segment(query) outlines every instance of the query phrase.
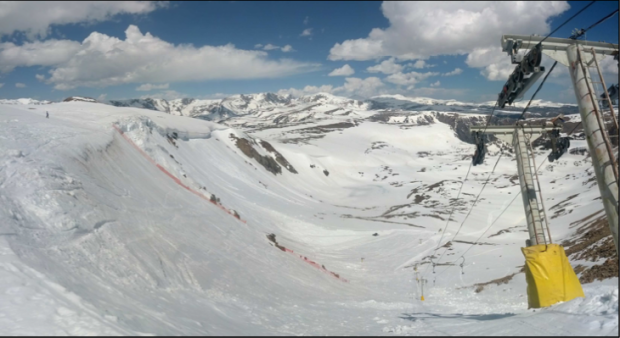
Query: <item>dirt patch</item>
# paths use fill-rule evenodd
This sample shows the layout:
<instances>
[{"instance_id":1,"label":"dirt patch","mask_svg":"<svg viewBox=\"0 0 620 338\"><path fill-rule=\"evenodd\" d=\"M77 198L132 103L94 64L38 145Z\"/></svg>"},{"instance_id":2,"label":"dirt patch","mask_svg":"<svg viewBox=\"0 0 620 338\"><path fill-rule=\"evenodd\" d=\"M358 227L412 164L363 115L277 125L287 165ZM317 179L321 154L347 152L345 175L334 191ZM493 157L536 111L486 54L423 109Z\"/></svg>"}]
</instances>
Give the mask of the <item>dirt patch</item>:
<instances>
[{"instance_id":1,"label":"dirt patch","mask_svg":"<svg viewBox=\"0 0 620 338\"><path fill-rule=\"evenodd\" d=\"M580 194L576 194L568 197L564 200L553 206L548 209L551 210L552 210L556 208L564 207L565 205L565 203L577 197ZM564 205L562 205L563 203Z\"/></svg>"},{"instance_id":2,"label":"dirt patch","mask_svg":"<svg viewBox=\"0 0 620 338\"><path fill-rule=\"evenodd\" d=\"M339 123L331 124L312 127L295 130L296 133L311 134L324 134L330 132L341 130L348 128L355 127L356 124L348 122L341 122Z\"/></svg>"},{"instance_id":3,"label":"dirt patch","mask_svg":"<svg viewBox=\"0 0 620 338\"><path fill-rule=\"evenodd\" d=\"M574 267L573 270L577 275L584 271L586 267L582 265L578 265Z\"/></svg>"},{"instance_id":4,"label":"dirt patch","mask_svg":"<svg viewBox=\"0 0 620 338\"><path fill-rule=\"evenodd\" d=\"M419 204L425 200L430 198L430 196L426 195L416 195L414 199L414 204Z\"/></svg>"},{"instance_id":5,"label":"dirt patch","mask_svg":"<svg viewBox=\"0 0 620 338\"><path fill-rule=\"evenodd\" d=\"M270 156L262 156L254 147L255 141L251 141L245 138L239 138L231 133L229 137L235 141L235 145L247 156L254 159L264 167L268 171L275 175L283 173L280 164L292 173L298 174L297 172L289 162L266 141L260 141L262 147L269 152L273 153L275 155L276 159Z\"/></svg>"},{"instance_id":6,"label":"dirt patch","mask_svg":"<svg viewBox=\"0 0 620 338\"><path fill-rule=\"evenodd\" d=\"M268 171L274 174L274 175L281 174L282 170L280 165L271 157L262 155L257 152L250 141L244 138L238 138L231 133L230 137L236 141L236 146L247 156L254 159L264 167Z\"/></svg>"},{"instance_id":7,"label":"dirt patch","mask_svg":"<svg viewBox=\"0 0 620 338\"><path fill-rule=\"evenodd\" d=\"M386 216L400 209L411 206L411 204L405 204L401 205L398 205L390 207L387 211L386 211L380 216Z\"/></svg>"},{"instance_id":8,"label":"dirt patch","mask_svg":"<svg viewBox=\"0 0 620 338\"><path fill-rule=\"evenodd\" d=\"M597 215L605 211L604 210L604 209L599 210L599 211L587 216L580 220L573 222L570 224L570 228L574 228L576 226L580 224L582 224L591 219Z\"/></svg>"},{"instance_id":9,"label":"dirt patch","mask_svg":"<svg viewBox=\"0 0 620 338\"><path fill-rule=\"evenodd\" d=\"M370 148L366 149L365 154L368 154L373 151L371 150L376 150L385 148L389 146L387 143L381 141L377 141L372 143Z\"/></svg>"},{"instance_id":10,"label":"dirt patch","mask_svg":"<svg viewBox=\"0 0 620 338\"><path fill-rule=\"evenodd\" d=\"M565 240L562 244L565 248L566 253L570 260L584 260L592 262L597 262L605 259L604 263L585 268L580 265L579 273L575 267L576 274L581 273L580 280L583 284L592 282L595 280L602 280L607 278L618 277L618 258L607 220L606 215L604 215L594 218L600 211L570 225L579 224L584 224L577 229L576 235L573 239Z\"/></svg>"},{"instance_id":11,"label":"dirt patch","mask_svg":"<svg viewBox=\"0 0 620 338\"><path fill-rule=\"evenodd\" d=\"M296 174L298 173L292 165L269 143L265 141L261 140L260 143L263 147L263 148L269 152L274 154L277 162L292 173Z\"/></svg>"},{"instance_id":12,"label":"dirt patch","mask_svg":"<svg viewBox=\"0 0 620 338\"><path fill-rule=\"evenodd\" d=\"M617 257L606 260L603 264L594 266L586 270L581 274L580 281L583 284L591 283L595 280L601 281L605 279L611 278L618 277L618 266L619 262Z\"/></svg>"},{"instance_id":13,"label":"dirt patch","mask_svg":"<svg viewBox=\"0 0 620 338\"><path fill-rule=\"evenodd\" d=\"M514 228L524 227L522 226L516 226L514 227L513 227L501 230L494 234L488 236L487 238L490 238L501 235L505 233L512 233ZM519 232L528 232L528 230L519 230Z\"/></svg>"},{"instance_id":14,"label":"dirt patch","mask_svg":"<svg viewBox=\"0 0 620 338\"><path fill-rule=\"evenodd\" d=\"M510 177L509 180L513 185L519 185L520 183L519 184L519 179L518 175L514 175Z\"/></svg>"},{"instance_id":15,"label":"dirt patch","mask_svg":"<svg viewBox=\"0 0 620 338\"><path fill-rule=\"evenodd\" d=\"M459 243L461 243L473 245L485 245L494 246L498 244L488 243L479 242L477 243L467 241L455 240L454 241L454 242Z\"/></svg>"},{"instance_id":16,"label":"dirt patch","mask_svg":"<svg viewBox=\"0 0 620 338\"><path fill-rule=\"evenodd\" d=\"M426 192L430 192L435 190L436 188L438 193L446 182L458 182L460 181L450 180L443 180L430 185L423 185L410 191L410 192L407 197L408 198L415 194L421 193L422 191Z\"/></svg>"},{"instance_id":17,"label":"dirt patch","mask_svg":"<svg viewBox=\"0 0 620 338\"><path fill-rule=\"evenodd\" d=\"M269 234L266 236L270 242L272 242L276 247L282 251L286 251L284 247L279 245L275 237L276 237L276 235L272 233L273 234Z\"/></svg>"},{"instance_id":18,"label":"dirt patch","mask_svg":"<svg viewBox=\"0 0 620 338\"><path fill-rule=\"evenodd\" d=\"M565 240L562 244L565 248L567 256L571 256L574 254L578 254L578 259L596 260L599 256L592 256L593 252L591 246L606 237L611 236L607 220L605 214L578 228L576 232L577 238L569 240Z\"/></svg>"},{"instance_id":19,"label":"dirt patch","mask_svg":"<svg viewBox=\"0 0 620 338\"><path fill-rule=\"evenodd\" d=\"M340 216L343 218L350 218L363 220L377 222L406 225L408 226L420 228L426 228L423 226L417 225L409 223L401 222L397 222L379 219L376 217L366 217L354 216L349 214L345 214Z\"/></svg>"},{"instance_id":20,"label":"dirt patch","mask_svg":"<svg viewBox=\"0 0 620 338\"><path fill-rule=\"evenodd\" d=\"M438 215L434 214L423 214L422 216L430 217L438 219L444 221L442 220L446 220L444 218Z\"/></svg>"},{"instance_id":21,"label":"dirt patch","mask_svg":"<svg viewBox=\"0 0 620 338\"><path fill-rule=\"evenodd\" d=\"M551 210L549 211L554 210L554 214L551 217L551 219L554 219L566 214L568 214L572 213L572 209L568 211L568 213L566 211L566 207L570 204L569 201L579 196L579 194L575 194L570 196L564 200L555 205L548 209Z\"/></svg>"},{"instance_id":22,"label":"dirt patch","mask_svg":"<svg viewBox=\"0 0 620 338\"><path fill-rule=\"evenodd\" d=\"M304 144L311 145L310 141L323 138L326 135L315 135L311 136L294 138L283 139L279 139L279 142L289 144Z\"/></svg>"},{"instance_id":23,"label":"dirt patch","mask_svg":"<svg viewBox=\"0 0 620 338\"><path fill-rule=\"evenodd\" d=\"M488 282L478 283L471 286L469 287L474 287L476 293L479 293L484 290L485 287L493 284L497 285L508 284L514 277L516 275L520 273L524 272L522 268L522 271L517 272L510 275L489 281Z\"/></svg>"}]
</instances>

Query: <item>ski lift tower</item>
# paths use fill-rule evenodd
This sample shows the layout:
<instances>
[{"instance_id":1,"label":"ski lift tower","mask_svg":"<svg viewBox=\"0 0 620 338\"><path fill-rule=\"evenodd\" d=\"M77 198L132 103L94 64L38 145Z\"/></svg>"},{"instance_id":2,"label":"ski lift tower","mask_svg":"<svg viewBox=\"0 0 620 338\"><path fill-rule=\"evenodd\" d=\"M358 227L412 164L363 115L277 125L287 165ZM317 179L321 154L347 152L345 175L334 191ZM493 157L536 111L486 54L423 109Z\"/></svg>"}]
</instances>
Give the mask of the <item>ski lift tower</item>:
<instances>
[{"instance_id":1,"label":"ski lift tower","mask_svg":"<svg viewBox=\"0 0 620 338\"><path fill-rule=\"evenodd\" d=\"M535 189L540 186L537 175L537 169L532 155L531 142L544 134L548 134L553 137L561 128L553 123L548 121L542 124L533 125L524 121L519 121L515 126L471 126L470 131L475 134L483 133L493 135L497 138L509 144L512 144L515 152L522 198L526 216L526 221L528 226L529 238L526 242L526 248L535 245L551 243L551 238L540 189ZM566 149L553 150L552 156L555 153L561 155Z\"/></svg>"},{"instance_id":2,"label":"ski lift tower","mask_svg":"<svg viewBox=\"0 0 620 338\"><path fill-rule=\"evenodd\" d=\"M569 68L596 177L610 229L618 252L618 169L612 146L609 140L593 84L601 84L605 93L603 100L607 102L617 128L617 123L611 102L597 61L608 55L618 55L618 45L572 39L546 38L535 36L503 35L501 41L503 51L507 52L516 66L498 97L497 106L501 108L519 98L529 89L544 72L541 62L543 53ZM585 295L561 245L552 244L551 238L531 143L533 136L546 134L550 136L553 149L550 159L557 159L569 146L569 139L559 137L559 128L555 119L537 126L520 119L514 126L492 126L470 127L476 143L476 152L472 160L474 165L482 164L486 151L484 134L492 134L514 146L522 195L530 237L522 251L526 259L526 277L529 307L543 307ZM601 82L593 82L587 68L596 68ZM518 49L529 49L527 55L518 55Z\"/></svg>"},{"instance_id":3,"label":"ski lift tower","mask_svg":"<svg viewBox=\"0 0 620 338\"><path fill-rule=\"evenodd\" d=\"M595 83L602 85L605 91L605 85L598 66L598 62L608 55L618 55L618 44L580 40L535 36L503 35L501 39L502 49L506 52L515 60L519 49L530 49L529 55L536 51L540 51L560 63L568 67L575 93L597 181L610 229L618 252L618 165L615 159L612 146L608 139L602 114L594 88ZM523 76L512 76L508 83L515 82L513 97L521 95L519 80L523 81ZM589 72L589 68L599 69L600 82L593 82ZM510 95L500 95L500 106L506 103L512 103ZM612 103L608 102L611 114L615 121L615 114ZM608 94L604 100L609 100ZM525 62L529 56L525 56Z\"/></svg>"}]
</instances>

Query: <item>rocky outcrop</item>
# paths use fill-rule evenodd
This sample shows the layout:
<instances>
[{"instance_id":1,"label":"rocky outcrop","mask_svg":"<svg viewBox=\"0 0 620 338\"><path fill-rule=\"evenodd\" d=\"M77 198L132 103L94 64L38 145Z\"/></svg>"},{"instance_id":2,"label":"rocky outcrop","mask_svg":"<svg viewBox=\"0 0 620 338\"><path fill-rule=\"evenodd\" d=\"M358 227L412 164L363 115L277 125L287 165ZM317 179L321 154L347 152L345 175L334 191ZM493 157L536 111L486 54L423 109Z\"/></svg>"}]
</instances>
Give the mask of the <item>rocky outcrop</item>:
<instances>
[{"instance_id":1,"label":"rocky outcrop","mask_svg":"<svg viewBox=\"0 0 620 338\"><path fill-rule=\"evenodd\" d=\"M293 166L269 143L261 140L260 145L267 151L275 155L271 156L261 155L253 146L259 144L254 140L249 140L245 138L240 138L231 133L230 135L231 139L235 140L235 145L247 156L254 159L268 171L276 175L282 173L282 166L292 173L297 174L297 172Z\"/></svg>"}]
</instances>

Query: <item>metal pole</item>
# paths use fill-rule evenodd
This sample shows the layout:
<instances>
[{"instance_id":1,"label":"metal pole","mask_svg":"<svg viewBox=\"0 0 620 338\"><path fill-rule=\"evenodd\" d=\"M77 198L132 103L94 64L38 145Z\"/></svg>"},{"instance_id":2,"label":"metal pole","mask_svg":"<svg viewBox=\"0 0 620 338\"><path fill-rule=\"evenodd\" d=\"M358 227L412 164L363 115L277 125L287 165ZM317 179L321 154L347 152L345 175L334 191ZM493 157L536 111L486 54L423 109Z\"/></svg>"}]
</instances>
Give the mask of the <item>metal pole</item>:
<instances>
[{"instance_id":1,"label":"metal pole","mask_svg":"<svg viewBox=\"0 0 620 338\"><path fill-rule=\"evenodd\" d=\"M537 171L537 166L535 160L535 156L534 151L532 147L532 143L529 138L527 144L529 147L532 161L537 185L538 189L538 195L540 196L540 200L542 208L542 211L544 215L545 225L547 232L549 243L552 243L552 241L549 227L549 223L547 215L547 210L544 204L544 198L542 194L542 190L540 184L540 180ZM541 221L542 223L542 216Z\"/></svg>"},{"instance_id":2,"label":"metal pole","mask_svg":"<svg viewBox=\"0 0 620 338\"><path fill-rule=\"evenodd\" d=\"M516 157L523 202L526 215L526 220L528 224L528 230L530 238L530 245L546 244L542 222L542 218L540 216L533 174L527 147L525 140L525 135L521 127L516 127L514 132L513 143Z\"/></svg>"},{"instance_id":3,"label":"metal pole","mask_svg":"<svg viewBox=\"0 0 620 338\"><path fill-rule=\"evenodd\" d=\"M421 301L422 301L426 300L424 298L424 284L426 280L425 279L421 279L420 281L421 285Z\"/></svg>"},{"instance_id":4,"label":"metal pole","mask_svg":"<svg viewBox=\"0 0 620 338\"><path fill-rule=\"evenodd\" d=\"M577 49L578 60L580 61L579 64L584 74L587 72L588 76L584 77L584 81L589 91L589 96L591 100L592 106L594 109L593 113L597 118L595 119L601 132L604 143L610 159L612 164L611 166L614 173L614 176L617 182L618 176L617 169L614 164L615 160L611 144L608 139L602 114L598 111L599 106L595 97L595 91L590 76L589 78L589 72L583 63L583 59L582 54L580 49Z\"/></svg>"},{"instance_id":5,"label":"metal pole","mask_svg":"<svg viewBox=\"0 0 620 338\"><path fill-rule=\"evenodd\" d=\"M619 127L617 119L613 108L613 104L610 99L604 79L601 73L599 65L597 60L594 56L594 61L600 78L604 93L605 93L607 102L608 102L612 118L616 128L616 130L619 130ZM595 52L593 47L591 50L593 54L593 56Z\"/></svg>"},{"instance_id":6,"label":"metal pole","mask_svg":"<svg viewBox=\"0 0 620 338\"><path fill-rule=\"evenodd\" d=\"M618 252L618 183L613 170L614 165L606 148L605 135L605 130L602 130L600 126L604 126L599 115L593 104L591 81L588 70L580 67L579 53L577 45L572 45L567 48L567 56L569 64L569 72L572 79L582 121L582 125L584 129L596 177L608 222L616 247L617 254Z\"/></svg>"}]
</instances>

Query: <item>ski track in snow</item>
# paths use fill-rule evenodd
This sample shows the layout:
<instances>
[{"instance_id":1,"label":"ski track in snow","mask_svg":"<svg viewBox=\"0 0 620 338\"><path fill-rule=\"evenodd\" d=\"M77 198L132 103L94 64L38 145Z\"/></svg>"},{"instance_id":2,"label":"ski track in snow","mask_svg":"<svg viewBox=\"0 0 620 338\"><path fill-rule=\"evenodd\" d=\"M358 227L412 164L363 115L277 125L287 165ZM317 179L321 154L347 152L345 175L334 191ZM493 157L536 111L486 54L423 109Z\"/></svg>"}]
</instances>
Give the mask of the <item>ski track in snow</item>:
<instances>
[{"instance_id":1,"label":"ski track in snow","mask_svg":"<svg viewBox=\"0 0 620 338\"><path fill-rule=\"evenodd\" d=\"M527 310L524 274L518 274L506 284L488 286L478 294L470 286L515 273L524 263L520 248L527 236L520 197L497 223L467 255L464 273L456 266L438 266L435 274L423 264L419 269L428 281L422 303L411 265L434 253L441 235L450 198L454 198L469 162L471 146L460 141L445 123L400 127L400 123L355 122L355 127L332 131L308 143L286 143L277 141L304 135L297 127L262 129L246 133L220 124L134 108L118 108L94 103L73 102L47 105L0 105L0 335L374 335L618 335L618 278L583 285L587 297L541 309ZM557 162L543 166L540 173L548 209L572 195L579 194L551 219L551 232L558 243L576 230L568 225L602 209L585 156L567 154ZM441 261L452 262L484 231L519 189L509 180L517 171L511 157L501 161L474 212L456 239ZM268 140L299 172L274 175L241 153L229 135ZM440 245L451 240L500 151L491 146L485 164L475 168L463 188L463 205L457 209ZM295 253L285 254L265 238L274 232L280 245ZM211 192L221 199L221 204L206 203ZM179 136L174 145L165 136L175 131ZM230 210L238 211L245 223L231 216ZM256 150L263 156L273 156L262 148ZM585 141L575 141L573 147L585 146ZM551 184L557 179L571 184Z\"/></svg>"}]
</instances>

